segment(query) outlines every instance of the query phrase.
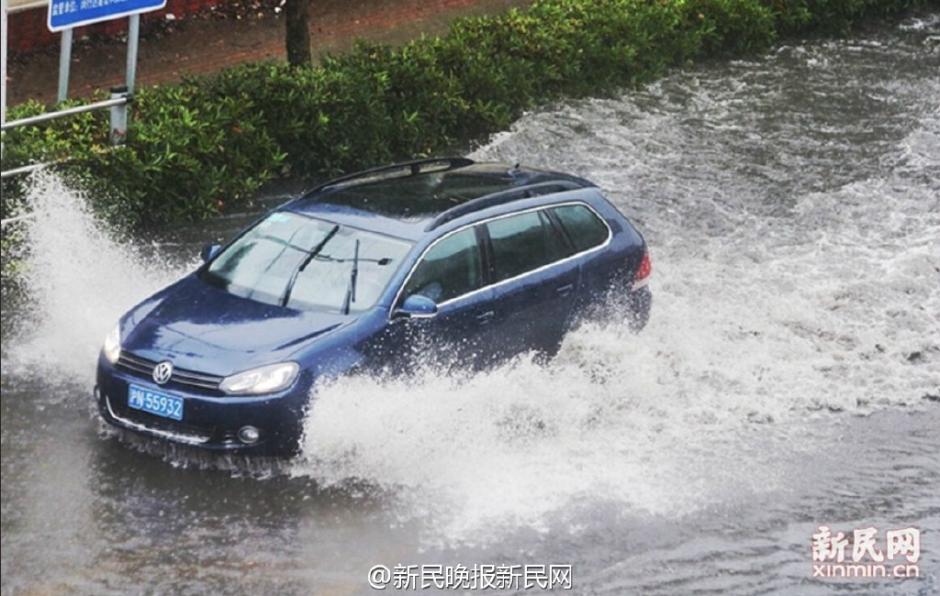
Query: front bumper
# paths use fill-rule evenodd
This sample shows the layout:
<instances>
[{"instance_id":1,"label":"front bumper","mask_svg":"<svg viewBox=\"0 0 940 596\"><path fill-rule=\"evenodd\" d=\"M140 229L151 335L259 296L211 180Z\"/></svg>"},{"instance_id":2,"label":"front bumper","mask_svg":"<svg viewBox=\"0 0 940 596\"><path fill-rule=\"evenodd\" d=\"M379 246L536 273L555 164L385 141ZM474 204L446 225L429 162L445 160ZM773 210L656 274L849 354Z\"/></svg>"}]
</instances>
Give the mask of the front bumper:
<instances>
[{"instance_id":1,"label":"front bumper","mask_svg":"<svg viewBox=\"0 0 940 596\"><path fill-rule=\"evenodd\" d=\"M213 451L261 455L288 455L297 453L303 429L303 420L309 393L299 381L293 389L277 394L255 397L237 397L204 395L185 390L158 386L148 379L119 370L103 359L99 364L95 395L100 415L108 423L116 427L153 438ZM127 399L129 382L164 393L168 393L183 399L183 420L179 422L128 407ZM260 439L255 443L247 444L238 439L238 431L247 424L260 430Z\"/></svg>"}]
</instances>

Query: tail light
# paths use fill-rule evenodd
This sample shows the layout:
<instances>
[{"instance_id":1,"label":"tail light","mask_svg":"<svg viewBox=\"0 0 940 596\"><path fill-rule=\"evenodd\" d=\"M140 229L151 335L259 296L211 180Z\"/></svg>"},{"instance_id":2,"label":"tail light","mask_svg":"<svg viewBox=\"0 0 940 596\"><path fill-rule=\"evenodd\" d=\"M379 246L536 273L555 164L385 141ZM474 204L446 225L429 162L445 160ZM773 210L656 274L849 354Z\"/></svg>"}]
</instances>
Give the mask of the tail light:
<instances>
[{"instance_id":1,"label":"tail light","mask_svg":"<svg viewBox=\"0 0 940 596\"><path fill-rule=\"evenodd\" d=\"M632 288L634 290L640 289L648 284L649 278L652 270L650 257L648 249L644 249L644 253L635 273Z\"/></svg>"}]
</instances>

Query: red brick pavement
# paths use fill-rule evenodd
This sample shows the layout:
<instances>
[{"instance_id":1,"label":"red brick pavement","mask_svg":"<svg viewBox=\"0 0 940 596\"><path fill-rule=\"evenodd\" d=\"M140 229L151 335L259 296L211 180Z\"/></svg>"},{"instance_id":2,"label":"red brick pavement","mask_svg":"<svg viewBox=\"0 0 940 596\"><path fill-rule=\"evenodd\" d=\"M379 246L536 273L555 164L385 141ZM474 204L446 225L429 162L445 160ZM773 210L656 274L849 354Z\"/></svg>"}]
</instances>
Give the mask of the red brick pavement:
<instances>
[{"instance_id":1,"label":"red brick pavement","mask_svg":"<svg viewBox=\"0 0 940 596\"><path fill-rule=\"evenodd\" d=\"M200 19L184 22L173 33L142 40L139 52L138 86L176 81L185 76L211 73L240 63L284 59L283 15L264 15L256 18L220 20ZM311 29L315 53L343 51L359 38L388 43L400 43L425 33L436 34L443 32L452 20L462 15L492 13L527 4L527 0L312 0ZM119 41L75 46L71 68L70 97L82 97L124 82L125 46ZM55 98L58 63L57 51L47 51L21 57L9 65L8 82L9 106L32 98L50 104Z\"/></svg>"}]
</instances>

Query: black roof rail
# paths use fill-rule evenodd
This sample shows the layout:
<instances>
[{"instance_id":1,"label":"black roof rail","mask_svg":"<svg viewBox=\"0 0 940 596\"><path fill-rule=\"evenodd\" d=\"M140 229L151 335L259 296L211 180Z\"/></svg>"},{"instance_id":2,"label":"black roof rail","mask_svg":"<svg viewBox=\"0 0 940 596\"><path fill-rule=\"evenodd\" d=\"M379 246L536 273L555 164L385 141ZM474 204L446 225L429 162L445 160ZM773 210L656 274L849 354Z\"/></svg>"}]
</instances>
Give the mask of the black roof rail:
<instances>
[{"instance_id":1,"label":"black roof rail","mask_svg":"<svg viewBox=\"0 0 940 596\"><path fill-rule=\"evenodd\" d=\"M475 161L462 157L437 157L404 162L367 169L326 181L304 192L302 196L307 196L334 186L353 186L357 184L363 184L384 178L381 174L407 169L408 171L399 176L387 176L391 178L412 176L430 171L445 171L473 165ZM434 169L423 167L440 163L443 167Z\"/></svg>"},{"instance_id":2,"label":"black roof rail","mask_svg":"<svg viewBox=\"0 0 940 596\"><path fill-rule=\"evenodd\" d=\"M444 224L472 212L517 200L571 190L585 188L584 185L572 180L563 180L559 179L531 184L489 194L466 202L447 210L440 214L426 227L425 231L431 231Z\"/></svg>"}]
</instances>

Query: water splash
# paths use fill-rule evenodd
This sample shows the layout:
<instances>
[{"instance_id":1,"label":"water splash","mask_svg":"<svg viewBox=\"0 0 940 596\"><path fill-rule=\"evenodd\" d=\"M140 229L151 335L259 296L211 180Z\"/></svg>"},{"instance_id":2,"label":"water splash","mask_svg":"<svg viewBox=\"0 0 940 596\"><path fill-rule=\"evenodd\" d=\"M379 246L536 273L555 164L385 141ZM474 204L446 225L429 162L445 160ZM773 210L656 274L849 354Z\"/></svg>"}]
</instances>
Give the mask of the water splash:
<instances>
[{"instance_id":1,"label":"water splash","mask_svg":"<svg viewBox=\"0 0 940 596\"><path fill-rule=\"evenodd\" d=\"M17 329L11 338L4 338L4 375L39 378L48 383L65 382L81 383L88 387L92 385L96 358L103 339L124 312L136 303L180 276L185 269L180 264L167 261L162 257L144 259L141 247L126 240L95 217L82 193L66 186L60 177L46 171L31 175L25 203L35 216L23 222L25 245L29 247L22 269L27 302Z\"/></svg>"},{"instance_id":2,"label":"water splash","mask_svg":"<svg viewBox=\"0 0 940 596\"><path fill-rule=\"evenodd\" d=\"M847 85L840 74L860 54L898 52L885 44L838 43L784 49L761 62L718 66L721 76L682 73L615 100L582 100L525 117L471 157L573 171L599 183L613 201L641 227L651 245L654 265L652 322L636 337L616 324L592 323L569 335L557 360L545 367L527 358L468 379L427 372L409 380L350 379L319 390L307 423L306 461L297 471L337 485L353 476L395 493L401 516L433 519L430 541L473 542L500 540L504 530L578 523L577 511L612 503L615 514L685 515L713 505L786 489L787 469L820 446L805 430L808 418L868 413L881 407L926 407L925 394L940 394L940 114L923 98L940 96L940 78L924 78L922 70L898 71L890 83L861 76ZM805 78L782 86L779 74L815 70Z\"/></svg>"}]
</instances>

